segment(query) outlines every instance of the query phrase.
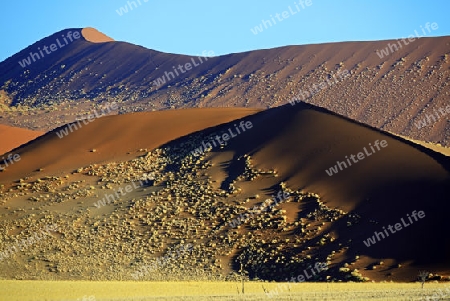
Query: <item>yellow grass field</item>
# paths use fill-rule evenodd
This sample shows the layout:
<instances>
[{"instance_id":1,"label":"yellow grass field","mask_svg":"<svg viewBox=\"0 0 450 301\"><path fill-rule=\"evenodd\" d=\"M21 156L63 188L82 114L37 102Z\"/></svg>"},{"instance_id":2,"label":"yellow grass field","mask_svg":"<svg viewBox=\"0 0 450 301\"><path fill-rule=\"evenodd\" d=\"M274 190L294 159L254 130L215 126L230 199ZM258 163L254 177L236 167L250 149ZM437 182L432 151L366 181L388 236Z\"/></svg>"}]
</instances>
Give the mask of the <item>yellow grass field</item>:
<instances>
[{"instance_id":1,"label":"yellow grass field","mask_svg":"<svg viewBox=\"0 0 450 301\"><path fill-rule=\"evenodd\" d=\"M286 285L275 283L245 282L245 295L237 294L242 284L234 282L125 282L113 281L109 282L83 281L30 281L0 280L0 301L11 301L17 300L24 301L77 300L81 301L138 300L322 300L427 300L426 297L435 294L433 299L428 300L450 300L450 284L426 283L422 290L419 283L292 283L289 291ZM268 291L279 288L281 293L271 298L265 294L262 286Z\"/></svg>"}]
</instances>

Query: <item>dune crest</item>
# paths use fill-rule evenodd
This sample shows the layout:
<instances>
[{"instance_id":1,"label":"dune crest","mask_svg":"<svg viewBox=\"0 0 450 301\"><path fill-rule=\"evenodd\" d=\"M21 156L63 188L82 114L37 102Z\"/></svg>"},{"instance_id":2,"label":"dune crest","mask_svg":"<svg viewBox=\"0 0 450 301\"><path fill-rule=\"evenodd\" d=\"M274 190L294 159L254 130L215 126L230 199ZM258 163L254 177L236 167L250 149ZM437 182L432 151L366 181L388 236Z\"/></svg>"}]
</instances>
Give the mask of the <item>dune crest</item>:
<instances>
[{"instance_id":1,"label":"dune crest","mask_svg":"<svg viewBox=\"0 0 450 301\"><path fill-rule=\"evenodd\" d=\"M97 29L90 27L85 27L87 28L83 28L81 32L83 37L88 41L94 43L96 43L111 42L115 40L113 39L97 30Z\"/></svg>"}]
</instances>

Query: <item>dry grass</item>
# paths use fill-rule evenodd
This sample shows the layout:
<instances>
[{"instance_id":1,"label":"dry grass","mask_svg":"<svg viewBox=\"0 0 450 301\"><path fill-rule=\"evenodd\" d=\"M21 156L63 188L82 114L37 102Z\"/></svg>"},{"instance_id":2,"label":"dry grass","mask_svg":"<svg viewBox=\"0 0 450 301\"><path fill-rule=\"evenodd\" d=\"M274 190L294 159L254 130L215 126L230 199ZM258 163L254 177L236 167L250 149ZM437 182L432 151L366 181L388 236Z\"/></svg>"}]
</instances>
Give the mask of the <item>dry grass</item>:
<instances>
[{"instance_id":1,"label":"dry grass","mask_svg":"<svg viewBox=\"0 0 450 301\"><path fill-rule=\"evenodd\" d=\"M116 300L258 300L361 300L425 300L425 296L431 296L438 291L448 292L447 298L450 298L448 285L433 283L427 283L422 291L419 283L296 283L291 285L291 290L269 299L263 292L262 283L254 282L246 283L245 289L246 295L238 295L237 288L241 284L236 282L119 282L115 281L109 282L69 281L16 281L6 280L0 282L0 300L40 301L47 300L84 300L89 300L89 296L97 301ZM268 290L274 289L280 284L276 283L263 283L264 287Z\"/></svg>"}]
</instances>

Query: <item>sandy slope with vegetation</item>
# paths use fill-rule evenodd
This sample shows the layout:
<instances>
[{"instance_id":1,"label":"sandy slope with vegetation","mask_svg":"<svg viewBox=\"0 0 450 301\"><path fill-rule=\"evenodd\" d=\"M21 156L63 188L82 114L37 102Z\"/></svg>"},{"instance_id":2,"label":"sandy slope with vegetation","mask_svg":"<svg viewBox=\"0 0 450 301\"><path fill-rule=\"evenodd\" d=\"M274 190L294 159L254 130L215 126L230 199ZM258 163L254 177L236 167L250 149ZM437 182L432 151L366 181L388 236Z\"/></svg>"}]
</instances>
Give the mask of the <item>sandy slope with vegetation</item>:
<instances>
[{"instance_id":1,"label":"sandy slope with vegetation","mask_svg":"<svg viewBox=\"0 0 450 301\"><path fill-rule=\"evenodd\" d=\"M0 75L0 109L3 117L0 121L3 124L47 131L75 120L78 114L102 103L116 101L121 105L118 113L199 107L245 107L268 108L286 104L303 91L305 96L303 100L375 127L423 141L450 145L447 123L448 115L427 122L427 126L419 129L416 124L448 105L450 37L423 37L381 58L376 53L396 40L330 43L307 45L296 45L231 54L203 59L203 63L188 72L169 80L157 88L154 81L173 71L173 67L191 62L192 57L161 52L128 43L115 41L94 29L71 28L61 31L43 39L0 63L0 70L9 70ZM81 29L83 37L48 58L46 64L31 66L26 74L17 62L27 56L33 50L53 42L57 36ZM336 75L347 70L350 76L340 80Z\"/></svg>"},{"instance_id":2,"label":"sandy slope with vegetation","mask_svg":"<svg viewBox=\"0 0 450 301\"><path fill-rule=\"evenodd\" d=\"M140 273L139 280L236 280L243 276L248 279L283 280L319 262L326 262L330 269L314 276L315 281L349 280L360 281L375 280L414 281L420 268L434 273L433 279L447 280L449 267L446 257L450 242L434 230L444 224L448 205L445 198L449 191L449 158L411 142L352 121L325 110L305 104L297 104L250 114L249 110L209 109L157 112L105 117L60 139L52 132L17 150L23 159L1 173L2 190L1 217L2 245L7 246L24 239L50 224L58 226L43 239L1 261L1 277L8 279L50 279L131 280L136 272ZM424 210L427 218L367 248L362 242L382 227L393 223L414 210ZM388 146L370 157L339 172L339 177L328 176L325 169L378 139L386 141ZM215 147L200 154L191 152L216 135L234 130L243 122L250 122L252 127L229 140L226 145ZM280 191L289 197L233 226L232 221L265 202L272 203ZM188 243L193 249L174 258L166 255ZM160 258L165 258L155 271L145 269ZM231 122L219 125L213 114ZM51 150L55 157L43 157L44 150ZM152 180L141 184L147 174L152 174ZM160 116L175 114L172 120Z\"/></svg>"}]
</instances>

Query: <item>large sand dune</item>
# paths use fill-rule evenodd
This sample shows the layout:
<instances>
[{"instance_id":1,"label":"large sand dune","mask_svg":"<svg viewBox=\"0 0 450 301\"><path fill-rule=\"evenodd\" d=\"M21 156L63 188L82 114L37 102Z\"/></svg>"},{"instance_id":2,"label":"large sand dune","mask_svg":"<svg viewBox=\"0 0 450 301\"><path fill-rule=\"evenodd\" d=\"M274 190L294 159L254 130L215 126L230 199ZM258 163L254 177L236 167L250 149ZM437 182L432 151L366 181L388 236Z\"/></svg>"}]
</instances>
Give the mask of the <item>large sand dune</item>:
<instances>
[{"instance_id":1,"label":"large sand dune","mask_svg":"<svg viewBox=\"0 0 450 301\"><path fill-rule=\"evenodd\" d=\"M262 112L252 117L255 130L239 137L232 141L230 147L234 152L233 158L237 158L245 154L251 154L257 168L266 169L275 168L279 173L281 181L285 181L294 190L299 189L319 194L327 206L358 214L362 217L361 221L349 227L343 222L334 224L325 232L333 233L338 236L341 243L352 240L350 251L346 253L346 260L350 260L355 256L367 256L367 258L388 258L400 261L410 261L416 264L428 264L441 272L448 273L450 265L450 240L445 238L439 230L445 223L450 206L447 201L450 190L450 159L446 156L387 133L363 125L318 108L311 108L303 103L293 107L287 106ZM361 242L386 226L393 225L415 210L423 210L426 214L426 219L408 229L403 230L368 248ZM325 171L337 164L337 161L344 161L348 168L335 169L339 172L329 176ZM351 154L365 153L364 148L370 155L355 163L350 158ZM386 148L373 146L377 140L386 142ZM397 271L406 279L410 271ZM302 216L301 210L289 214ZM365 265L362 259L360 268ZM346 159L346 155L351 164Z\"/></svg>"},{"instance_id":2,"label":"large sand dune","mask_svg":"<svg viewBox=\"0 0 450 301\"><path fill-rule=\"evenodd\" d=\"M2 124L19 122L22 127L37 128L47 131L63 124L74 121L78 108L69 108L69 99L90 104L110 100L121 101L121 112L129 112L192 107L254 107L263 108L279 106L287 103L302 91L308 93L303 100L375 127L420 140L450 146L447 120L450 113L434 113L448 107L448 97L450 37L424 37L405 45L394 40L329 43L309 45L297 45L203 58L201 64L198 58L184 55L164 53L128 43L115 41L91 28L72 28L56 33L37 42L1 63L0 85L11 99L10 105L19 105L33 107L52 102L54 109L49 112L38 111L40 118L30 120L28 116L14 111L5 114ZM82 31L83 37L52 54L31 64L26 74L18 63L38 48L48 44L69 31ZM327 81L332 80L336 73L347 69L350 76L328 87ZM174 68L191 63L192 70L174 73ZM323 83L327 86L311 97L311 90ZM164 81L160 86L153 84L159 79ZM426 127L419 126L425 119ZM196 60L196 66L192 65L192 59Z\"/></svg>"},{"instance_id":3,"label":"large sand dune","mask_svg":"<svg viewBox=\"0 0 450 301\"><path fill-rule=\"evenodd\" d=\"M283 279L314 260L329 261L329 276L338 279L361 279L356 275L348 275L339 270L346 262L364 276L376 280L410 281L415 279L418 269L426 269L444 276L450 273L450 240L440 232L447 219L450 176L448 157L398 137L355 122L323 109L301 103L259 112L247 109L200 109L130 114L104 117L60 139L52 132L16 150L23 159L0 174L1 183L9 187L12 181L29 176L10 191L1 191L5 198L0 214L5 217L14 214L15 218L3 221L5 228L30 223L29 212L44 216L38 222L52 218L60 227L64 240L53 240L54 248L41 247L25 251L24 257L35 253L50 259L50 267L59 266L41 272L70 280L71 271L81 266L88 270L75 276L82 279L99 279L106 277L129 279L136 266L147 262L155 254L164 254L166 246L186 242L193 243L195 254L179 260L186 266L213 261L201 267L216 275L238 270L237 255L258 252L258 261L247 260L250 275L265 279ZM136 189L114 203L112 208L95 209L92 204L108 193L150 170L155 170L157 180L150 190ZM292 197L274 208L268 216L260 214L247 221L237 230L229 228L229 223L241 213L281 190L291 192ZM226 147L214 147L200 156L195 156L190 152L209 140L208 135L232 131L242 122L251 122L252 127L230 139ZM389 225L393 225L414 211L424 211L425 217L369 247L362 242ZM363 151L364 147L372 154L330 176L325 171L346 157ZM176 225L183 222L190 217L192 225L182 231ZM26 187L46 187L46 193L34 192ZM100 272L105 264L113 268L114 274ZM138 149L161 149L146 155ZM8 270L4 277L10 277L19 271ZM131 239L126 233L132 233L144 239ZM91 266L89 258L95 258L100 263ZM377 150L374 142L378 140L384 146ZM79 167L80 172L62 179ZM29 202L31 196L40 201ZM77 249L79 256L70 256ZM160 231L156 238L153 231ZM182 277L196 273L184 273Z\"/></svg>"}]
</instances>

